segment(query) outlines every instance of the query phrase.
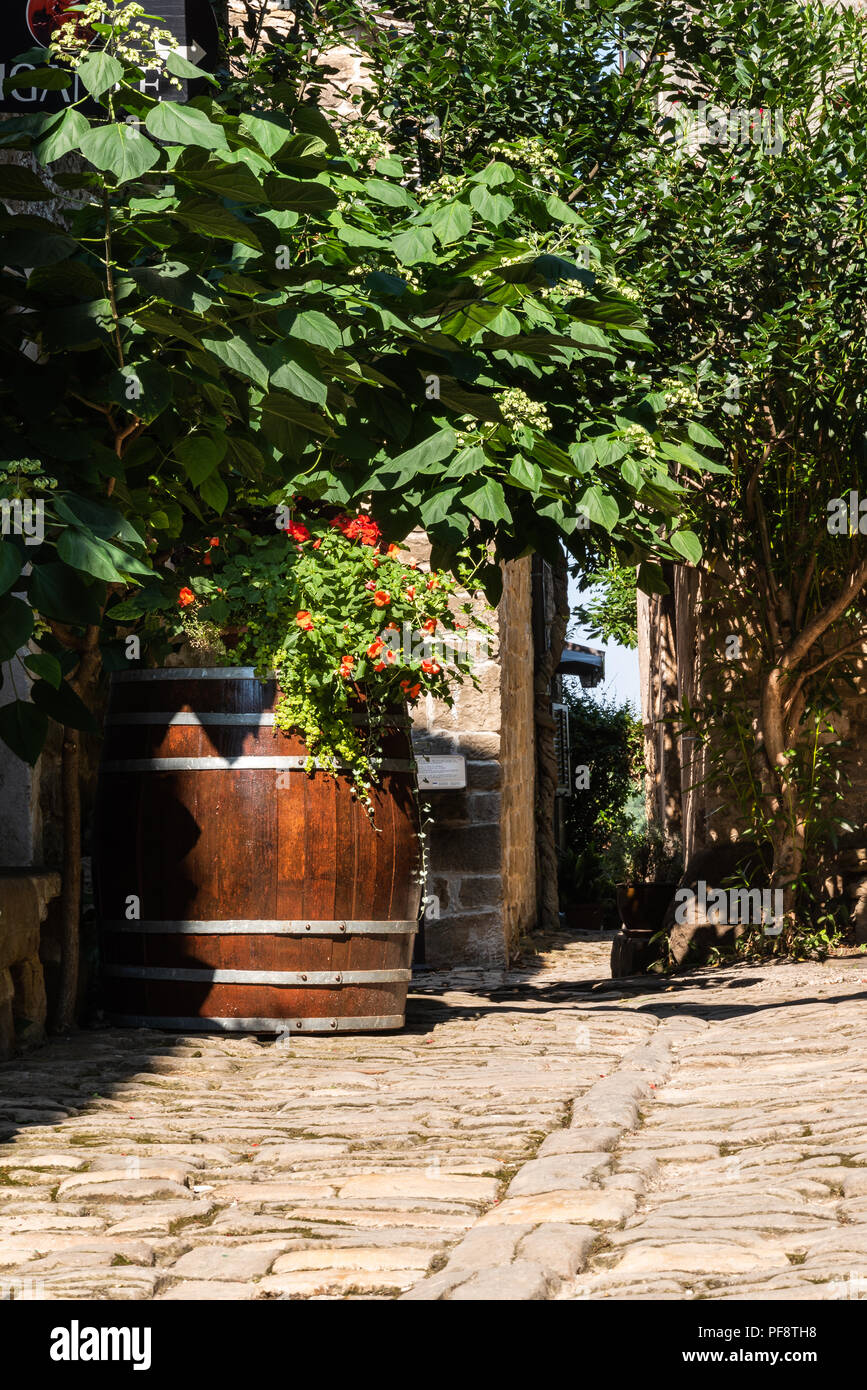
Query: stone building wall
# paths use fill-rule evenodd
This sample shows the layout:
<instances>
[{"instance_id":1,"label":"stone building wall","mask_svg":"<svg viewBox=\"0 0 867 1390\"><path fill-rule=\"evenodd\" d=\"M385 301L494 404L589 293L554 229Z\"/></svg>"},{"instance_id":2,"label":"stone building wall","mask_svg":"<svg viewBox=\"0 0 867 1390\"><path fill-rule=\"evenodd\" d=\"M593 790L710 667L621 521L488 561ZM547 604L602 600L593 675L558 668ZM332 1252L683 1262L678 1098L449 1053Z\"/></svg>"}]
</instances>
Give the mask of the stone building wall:
<instances>
[{"instance_id":1,"label":"stone building wall","mask_svg":"<svg viewBox=\"0 0 867 1390\"><path fill-rule=\"evenodd\" d=\"M454 964L501 965L514 953L520 936L534 927L536 914L536 878L534 831L535 751L533 713L533 657L530 559L505 564L503 596L492 624L496 631L486 660L477 664L478 690L469 681L457 688L452 708L429 697L414 714L413 740L416 754L462 755L466 761L466 789L427 793L425 950L427 963L435 967ZM412 547L423 564L428 553L425 539L416 535Z\"/></svg>"}]
</instances>

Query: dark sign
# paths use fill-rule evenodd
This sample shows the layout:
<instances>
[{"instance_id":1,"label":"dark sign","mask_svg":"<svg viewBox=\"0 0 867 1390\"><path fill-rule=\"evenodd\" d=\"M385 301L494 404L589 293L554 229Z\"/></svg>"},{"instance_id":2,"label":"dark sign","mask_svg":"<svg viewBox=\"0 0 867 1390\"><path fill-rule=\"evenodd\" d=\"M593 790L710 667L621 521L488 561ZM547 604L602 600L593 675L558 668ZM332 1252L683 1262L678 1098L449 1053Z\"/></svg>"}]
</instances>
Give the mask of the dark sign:
<instances>
[{"instance_id":1,"label":"dark sign","mask_svg":"<svg viewBox=\"0 0 867 1390\"><path fill-rule=\"evenodd\" d=\"M69 8L82 0L5 0L0 51L0 113L48 112L62 110L86 95L77 79L68 87L61 90L47 90L35 87L18 87L14 90L2 91L6 79L46 65L32 50L49 46L58 27L70 18ZM216 21L209 0L141 0L144 10L158 18L158 27L172 31L185 58L208 71L215 66L219 39ZM147 75L142 88L151 95L163 99L178 99L186 94L186 84L182 92L153 75Z\"/></svg>"}]
</instances>

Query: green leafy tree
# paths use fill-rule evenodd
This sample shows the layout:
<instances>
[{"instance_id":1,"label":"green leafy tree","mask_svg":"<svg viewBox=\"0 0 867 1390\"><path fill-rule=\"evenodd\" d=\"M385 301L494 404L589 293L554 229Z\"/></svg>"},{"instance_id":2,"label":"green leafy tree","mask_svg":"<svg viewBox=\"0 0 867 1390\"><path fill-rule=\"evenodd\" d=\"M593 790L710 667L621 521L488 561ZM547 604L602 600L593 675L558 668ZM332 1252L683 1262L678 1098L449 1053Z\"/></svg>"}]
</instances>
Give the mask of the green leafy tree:
<instances>
[{"instance_id":1,"label":"green leafy tree","mask_svg":"<svg viewBox=\"0 0 867 1390\"><path fill-rule=\"evenodd\" d=\"M863 286L867 270L863 202L867 36L861 11L782 0L757 8L739 0L717 0L699 8L674 0L664 7L666 59L652 67L625 123L617 169L595 192L595 208L629 278L639 289L658 357L637 364L657 381L661 371L699 401L705 424L690 431L699 446L722 440L730 472L682 479L705 553L702 607L706 707L689 713L711 750L713 778L746 827L774 844L773 884L785 889L789 926L807 910L825 849L848 827L835 809L844 785L839 716L843 692L855 684L864 646L867 552L860 500L867 490L867 368ZM638 10L632 49L647 54L653 42L657 16Z\"/></svg>"}]
</instances>

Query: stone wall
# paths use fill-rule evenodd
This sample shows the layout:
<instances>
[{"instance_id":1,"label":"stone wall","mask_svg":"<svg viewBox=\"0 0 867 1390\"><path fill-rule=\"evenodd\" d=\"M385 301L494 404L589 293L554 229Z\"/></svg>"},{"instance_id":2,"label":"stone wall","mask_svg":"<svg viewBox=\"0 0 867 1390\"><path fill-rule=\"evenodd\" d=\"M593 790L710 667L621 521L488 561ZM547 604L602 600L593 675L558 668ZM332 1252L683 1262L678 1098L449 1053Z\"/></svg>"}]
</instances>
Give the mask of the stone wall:
<instances>
[{"instance_id":1,"label":"stone wall","mask_svg":"<svg viewBox=\"0 0 867 1390\"><path fill-rule=\"evenodd\" d=\"M425 946L427 963L435 967L454 964L501 965L513 954L520 936L534 927L536 908L534 813L533 652L531 617L531 561L527 559L504 565L504 593L493 624L497 630L496 646L477 668L479 690L467 682L457 690L453 708L428 698L415 713L413 738L416 753L461 755L466 759L467 787L461 791L430 791L428 798ZM421 559L427 551L423 539L416 537L413 546Z\"/></svg>"}]
</instances>

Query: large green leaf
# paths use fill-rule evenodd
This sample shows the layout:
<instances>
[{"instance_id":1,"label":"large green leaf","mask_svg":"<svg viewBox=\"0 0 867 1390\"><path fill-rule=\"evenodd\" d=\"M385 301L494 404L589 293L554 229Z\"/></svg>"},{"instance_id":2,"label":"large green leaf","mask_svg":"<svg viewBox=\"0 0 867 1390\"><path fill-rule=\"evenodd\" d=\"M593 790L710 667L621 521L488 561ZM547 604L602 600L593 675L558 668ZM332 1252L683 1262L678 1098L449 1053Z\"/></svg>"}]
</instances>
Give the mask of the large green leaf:
<instances>
[{"instance_id":1,"label":"large green leaf","mask_svg":"<svg viewBox=\"0 0 867 1390\"><path fill-rule=\"evenodd\" d=\"M45 681L55 689L59 688L63 675L62 668L57 658L49 653L29 654L23 658L23 664L39 678Z\"/></svg>"},{"instance_id":2,"label":"large green leaf","mask_svg":"<svg viewBox=\"0 0 867 1390\"><path fill-rule=\"evenodd\" d=\"M388 472L397 474L396 484L425 472L454 452L456 446L455 433L449 426L432 435L388 462L385 466Z\"/></svg>"},{"instance_id":3,"label":"large green leaf","mask_svg":"<svg viewBox=\"0 0 867 1390\"><path fill-rule=\"evenodd\" d=\"M202 343L208 353L233 371L255 383L263 389L267 388L273 363L272 359L262 346L252 341L246 341L238 335L226 340L213 337L203 337Z\"/></svg>"},{"instance_id":4,"label":"large green leaf","mask_svg":"<svg viewBox=\"0 0 867 1390\"><path fill-rule=\"evenodd\" d=\"M293 134L291 126L282 124L279 119L266 119L245 113L241 115L240 126L241 130L252 138L266 156L272 157L291 139Z\"/></svg>"},{"instance_id":5,"label":"large green leaf","mask_svg":"<svg viewBox=\"0 0 867 1390\"><path fill-rule=\"evenodd\" d=\"M139 177L153 167L159 161L159 150L139 129L125 124L114 124L91 129L79 142L79 148L83 156L99 170L113 174L120 184Z\"/></svg>"},{"instance_id":6,"label":"large green leaf","mask_svg":"<svg viewBox=\"0 0 867 1390\"><path fill-rule=\"evenodd\" d=\"M35 565L28 580L28 598L33 607L41 616L80 626L98 623L100 615L100 586L88 586L74 570L61 563L53 562Z\"/></svg>"},{"instance_id":7,"label":"large green leaf","mask_svg":"<svg viewBox=\"0 0 867 1390\"><path fill-rule=\"evenodd\" d=\"M296 313L281 312L278 318L280 324L290 336L311 344L325 348L331 352L343 347L343 334L337 324L324 314L316 310L304 310Z\"/></svg>"},{"instance_id":8,"label":"large green leaf","mask_svg":"<svg viewBox=\"0 0 867 1390\"><path fill-rule=\"evenodd\" d=\"M0 166L0 199L7 201L33 202L49 200L57 196L32 170L22 166L5 163Z\"/></svg>"},{"instance_id":9,"label":"large green leaf","mask_svg":"<svg viewBox=\"0 0 867 1390\"><path fill-rule=\"evenodd\" d=\"M672 548L692 565L699 565L702 555L702 548L700 540L691 530L675 530L670 537L670 541Z\"/></svg>"},{"instance_id":10,"label":"large green leaf","mask_svg":"<svg viewBox=\"0 0 867 1390\"><path fill-rule=\"evenodd\" d=\"M432 216L430 224L441 244L447 245L464 238L471 229L473 219L471 209L464 202L455 202L439 206Z\"/></svg>"},{"instance_id":11,"label":"large green leaf","mask_svg":"<svg viewBox=\"0 0 867 1390\"><path fill-rule=\"evenodd\" d=\"M158 102L149 112L145 122L147 129L154 137L162 142L194 146L205 149L227 148L227 139L222 127L211 122L203 112L193 107L174 102Z\"/></svg>"},{"instance_id":12,"label":"large green leaf","mask_svg":"<svg viewBox=\"0 0 867 1390\"><path fill-rule=\"evenodd\" d=\"M61 725L92 733L98 732L99 727L92 713L68 683L64 682L57 688L45 680L37 680L31 688L31 697L34 705Z\"/></svg>"},{"instance_id":13,"label":"large green leaf","mask_svg":"<svg viewBox=\"0 0 867 1390\"><path fill-rule=\"evenodd\" d=\"M620 514L617 503L613 497L602 491L598 486L594 485L585 490L577 504L579 511L593 523L601 525L606 531L611 532L617 524Z\"/></svg>"},{"instance_id":14,"label":"large green leaf","mask_svg":"<svg viewBox=\"0 0 867 1390\"><path fill-rule=\"evenodd\" d=\"M64 113L59 121L36 147L36 154L41 164L47 164L74 150L79 149L82 138L86 135L90 128L88 121L77 109L71 108Z\"/></svg>"},{"instance_id":15,"label":"large green leaf","mask_svg":"<svg viewBox=\"0 0 867 1390\"><path fill-rule=\"evenodd\" d=\"M107 53L98 51L92 51L78 64L77 74L84 85L93 96L98 97L120 82L124 76L124 68L122 63Z\"/></svg>"},{"instance_id":16,"label":"large green leaf","mask_svg":"<svg viewBox=\"0 0 867 1390\"><path fill-rule=\"evenodd\" d=\"M35 764L42 750L48 729L48 720L45 713L28 702L17 700L0 707L0 739L20 758L31 766Z\"/></svg>"},{"instance_id":17,"label":"large green leaf","mask_svg":"<svg viewBox=\"0 0 867 1390\"><path fill-rule=\"evenodd\" d=\"M201 490L201 484L218 466L226 452L226 442L224 436L216 437L198 433L184 437L175 447L175 456L179 459L190 482Z\"/></svg>"},{"instance_id":18,"label":"large green leaf","mask_svg":"<svg viewBox=\"0 0 867 1390\"><path fill-rule=\"evenodd\" d=\"M433 232L426 228L418 226L411 226L393 238L392 245L393 251L398 260L406 266L434 260L434 239Z\"/></svg>"},{"instance_id":19,"label":"large green leaf","mask_svg":"<svg viewBox=\"0 0 867 1390\"><path fill-rule=\"evenodd\" d=\"M485 221L497 226L506 221L514 211L514 204L511 199L502 195L490 193L486 187L477 184L471 191L470 196L471 204Z\"/></svg>"},{"instance_id":20,"label":"large green leaf","mask_svg":"<svg viewBox=\"0 0 867 1390\"><path fill-rule=\"evenodd\" d=\"M272 375L272 384L274 388L288 392L314 404L324 406L327 398L327 387L318 364L312 352L299 345Z\"/></svg>"},{"instance_id":21,"label":"large green leaf","mask_svg":"<svg viewBox=\"0 0 867 1390\"><path fill-rule=\"evenodd\" d=\"M503 487L496 479L488 478L481 486L464 493L461 500L466 509L480 519L494 523L511 520L511 513L506 501Z\"/></svg>"},{"instance_id":22,"label":"large green leaf","mask_svg":"<svg viewBox=\"0 0 867 1390\"><path fill-rule=\"evenodd\" d=\"M22 569L23 562L21 553L13 543L6 541L0 541L0 595L7 593L20 577Z\"/></svg>"},{"instance_id":23,"label":"large green leaf","mask_svg":"<svg viewBox=\"0 0 867 1390\"><path fill-rule=\"evenodd\" d=\"M14 656L28 641L33 631L34 623L33 610L20 599L9 594L0 601L0 662L5 662Z\"/></svg>"},{"instance_id":24,"label":"large green leaf","mask_svg":"<svg viewBox=\"0 0 867 1390\"><path fill-rule=\"evenodd\" d=\"M127 576L136 574L147 575L152 572L146 565L107 541L70 526L60 537L57 548L60 559L73 568L108 582L123 582Z\"/></svg>"},{"instance_id":25,"label":"large green leaf","mask_svg":"<svg viewBox=\"0 0 867 1390\"><path fill-rule=\"evenodd\" d=\"M200 484L198 490L200 495L208 505L212 507L217 513L222 514L229 500L229 493L226 483L218 473L212 473Z\"/></svg>"},{"instance_id":26,"label":"large green leaf","mask_svg":"<svg viewBox=\"0 0 867 1390\"><path fill-rule=\"evenodd\" d=\"M205 235L232 242L237 242L257 250L262 250L262 244L258 236L251 226L233 213L229 208L219 201L196 195L181 199L174 215L197 236Z\"/></svg>"}]
</instances>

